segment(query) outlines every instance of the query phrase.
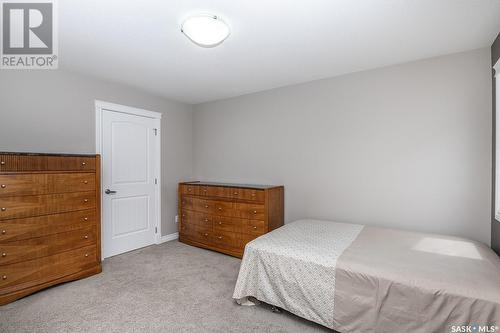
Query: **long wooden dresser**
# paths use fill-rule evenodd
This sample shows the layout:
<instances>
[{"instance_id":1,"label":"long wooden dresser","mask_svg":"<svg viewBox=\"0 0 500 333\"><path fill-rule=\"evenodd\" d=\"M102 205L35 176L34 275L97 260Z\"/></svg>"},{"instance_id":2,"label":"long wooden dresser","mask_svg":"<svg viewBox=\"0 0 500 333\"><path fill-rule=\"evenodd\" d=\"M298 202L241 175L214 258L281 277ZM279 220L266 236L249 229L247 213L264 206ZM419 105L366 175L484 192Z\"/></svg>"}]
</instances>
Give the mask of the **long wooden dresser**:
<instances>
[{"instance_id":1,"label":"long wooden dresser","mask_svg":"<svg viewBox=\"0 0 500 333\"><path fill-rule=\"evenodd\" d=\"M246 244L252 240L283 225L284 221L284 186L249 185L205 182L187 182L179 184L179 215L180 219L179 232L179 240L184 243L217 251L241 258Z\"/></svg>"},{"instance_id":2,"label":"long wooden dresser","mask_svg":"<svg viewBox=\"0 0 500 333\"><path fill-rule=\"evenodd\" d=\"M52 285L89 276L101 272L100 233L100 157L96 155L63 155L20 153L0 153L0 305L2 305Z\"/></svg>"}]
</instances>

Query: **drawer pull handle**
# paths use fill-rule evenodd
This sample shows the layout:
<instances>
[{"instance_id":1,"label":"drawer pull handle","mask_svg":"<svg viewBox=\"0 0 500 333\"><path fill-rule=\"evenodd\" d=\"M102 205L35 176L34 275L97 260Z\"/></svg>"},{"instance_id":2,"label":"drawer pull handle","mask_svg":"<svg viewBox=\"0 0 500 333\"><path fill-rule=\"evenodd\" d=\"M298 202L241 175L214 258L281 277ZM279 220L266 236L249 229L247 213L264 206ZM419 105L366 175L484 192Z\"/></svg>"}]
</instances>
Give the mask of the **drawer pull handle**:
<instances>
[{"instance_id":1,"label":"drawer pull handle","mask_svg":"<svg viewBox=\"0 0 500 333\"><path fill-rule=\"evenodd\" d=\"M88 218L86 217L83 218L84 221L88 221Z\"/></svg>"},{"instance_id":2,"label":"drawer pull handle","mask_svg":"<svg viewBox=\"0 0 500 333\"><path fill-rule=\"evenodd\" d=\"M208 233L205 233L204 236L208 236Z\"/></svg>"},{"instance_id":3,"label":"drawer pull handle","mask_svg":"<svg viewBox=\"0 0 500 333\"><path fill-rule=\"evenodd\" d=\"M257 226L253 226L253 229L256 230L257 228Z\"/></svg>"},{"instance_id":4,"label":"drawer pull handle","mask_svg":"<svg viewBox=\"0 0 500 333\"><path fill-rule=\"evenodd\" d=\"M222 225L222 222L219 221L218 224L221 225Z\"/></svg>"},{"instance_id":5,"label":"drawer pull handle","mask_svg":"<svg viewBox=\"0 0 500 333\"><path fill-rule=\"evenodd\" d=\"M205 208L209 208L209 205L205 205Z\"/></svg>"},{"instance_id":6,"label":"drawer pull handle","mask_svg":"<svg viewBox=\"0 0 500 333\"><path fill-rule=\"evenodd\" d=\"M86 166L86 162L82 162L81 164L82 166Z\"/></svg>"},{"instance_id":7,"label":"drawer pull handle","mask_svg":"<svg viewBox=\"0 0 500 333\"><path fill-rule=\"evenodd\" d=\"M2 277L3 280L6 280L7 278L6 274L5 276L4 274Z\"/></svg>"},{"instance_id":8,"label":"drawer pull handle","mask_svg":"<svg viewBox=\"0 0 500 333\"><path fill-rule=\"evenodd\" d=\"M222 211L222 208L220 207L217 208L219 209L217 210Z\"/></svg>"},{"instance_id":9,"label":"drawer pull handle","mask_svg":"<svg viewBox=\"0 0 500 333\"><path fill-rule=\"evenodd\" d=\"M206 218L203 220L206 222L210 221Z\"/></svg>"},{"instance_id":10,"label":"drawer pull handle","mask_svg":"<svg viewBox=\"0 0 500 333\"><path fill-rule=\"evenodd\" d=\"M3 184L2 183L1 188L6 188L6 186L7 185Z\"/></svg>"},{"instance_id":11,"label":"drawer pull handle","mask_svg":"<svg viewBox=\"0 0 500 333\"><path fill-rule=\"evenodd\" d=\"M184 214L182 214L182 217L186 217L186 215Z\"/></svg>"},{"instance_id":12,"label":"drawer pull handle","mask_svg":"<svg viewBox=\"0 0 500 333\"><path fill-rule=\"evenodd\" d=\"M88 199L84 199L84 203L88 203Z\"/></svg>"},{"instance_id":13,"label":"drawer pull handle","mask_svg":"<svg viewBox=\"0 0 500 333\"><path fill-rule=\"evenodd\" d=\"M84 239L88 239L88 235L86 235L85 234Z\"/></svg>"},{"instance_id":14,"label":"drawer pull handle","mask_svg":"<svg viewBox=\"0 0 500 333\"><path fill-rule=\"evenodd\" d=\"M88 181L86 180L82 182L85 184L88 184Z\"/></svg>"},{"instance_id":15,"label":"drawer pull handle","mask_svg":"<svg viewBox=\"0 0 500 333\"><path fill-rule=\"evenodd\" d=\"M232 193L236 196L238 195L238 192L236 192Z\"/></svg>"},{"instance_id":16,"label":"drawer pull handle","mask_svg":"<svg viewBox=\"0 0 500 333\"><path fill-rule=\"evenodd\" d=\"M2 253L2 257L6 257L8 255L6 253Z\"/></svg>"},{"instance_id":17,"label":"drawer pull handle","mask_svg":"<svg viewBox=\"0 0 500 333\"><path fill-rule=\"evenodd\" d=\"M2 211L6 211L6 208L4 207L3 206L0 210Z\"/></svg>"},{"instance_id":18,"label":"drawer pull handle","mask_svg":"<svg viewBox=\"0 0 500 333\"><path fill-rule=\"evenodd\" d=\"M2 235L4 235L6 234L6 230L2 230L1 234L2 232Z\"/></svg>"},{"instance_id":19,"label":"drawer pull handle","mask_svg":"<svg viewBox=\"0 0 500 333\"><path fill-rule=\"evenodd\" d=\"M202 190L206 193L207 193L207 189Z\"/></svg>"},{"instance_id":20,"label":"drawer pull handle","mask_svg":"<svg viewBox=\"0 0 500 333\"><path fill-rule=\"evenodd\" d=\"M188 192L191 192L193 190L190 188L188 188Z\"/></svg>"},{"instance_id":21,"label":"drawer pull handle","mask_svg":"<svg viewBox=\"0 0 500 333\"><path fill-rule=\"evenodd\" d=\"M220 236L216 237L220 240L222 239L222 236Z\"/></svg>"},{"instance_id":22,"label":"drawer pull handle","mask_svg":"<svg viewBox=\"0 0 500 333\"><path fill-rule=\"evenodd\" d=\"M90 255L87 253L86 252L85 257L88 257Z\"/></svg>"},{"instance_id":23,"label":"drawer pull handle","mask_svg":"<svg viewBox=\"0 0 500 333\"><path fill-rule=\"evenodd\" d=\"M257 210L255 210L254 209L253 214L257 214Z\"/></svg>"},{"instance_id":24,"label":"drawer pull handle","mask_svg":"<svg viewBox=\"0 0 500 333\"><path fill-rule=\"evenodd\" d=\"M253 192L251 196L254 197L257 195L254 193Z\"/></svg>"},{"instance_id":25,"label":"drawer pull handle","mask_svg":"<svg viewBox=\"0 0 500 333\"><path fill-rule=\"evenodd\" d=\"M0 165L5 165L5 161L0 161Z\"/></svg>"}]
</instances>

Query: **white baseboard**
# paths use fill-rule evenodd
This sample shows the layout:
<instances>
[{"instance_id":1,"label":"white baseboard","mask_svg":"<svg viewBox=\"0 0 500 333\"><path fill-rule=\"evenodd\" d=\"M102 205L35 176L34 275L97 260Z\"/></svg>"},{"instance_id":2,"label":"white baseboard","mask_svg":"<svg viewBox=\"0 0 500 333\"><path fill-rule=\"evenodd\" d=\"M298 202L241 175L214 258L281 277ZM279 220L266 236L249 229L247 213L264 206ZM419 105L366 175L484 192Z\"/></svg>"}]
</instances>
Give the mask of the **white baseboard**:
<instances>
[{"instance_id":1,"label":"white baseboard","mask_svg":"<svg viewBox=\"0 0 500 333\"><path fill-rule=\"evenodd\" d=\"M166 242L178 239L178 232L170 234L162 236L161 236L157 244L161 244Z\"/></svg>"}]
</instances>

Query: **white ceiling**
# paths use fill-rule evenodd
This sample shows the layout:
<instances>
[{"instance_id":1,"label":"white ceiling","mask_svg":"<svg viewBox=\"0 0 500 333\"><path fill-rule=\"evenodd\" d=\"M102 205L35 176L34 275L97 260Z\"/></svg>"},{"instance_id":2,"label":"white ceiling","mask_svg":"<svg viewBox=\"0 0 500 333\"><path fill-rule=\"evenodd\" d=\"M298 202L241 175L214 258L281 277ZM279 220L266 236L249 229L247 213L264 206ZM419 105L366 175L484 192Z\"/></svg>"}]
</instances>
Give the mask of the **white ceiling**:
<instances>
[{"instance_id":1,"label":"white ceiling","mask_svg":"<svg viewBox=\"0 0 500 333\"><path fill-rule=\"evenodd\" d=\"M171 0L59 0L59 15L60 68L84 73L107 80L131 85L164 97L194 104L338 75L346 73L489 46L500 30L500 0L494 0L268 0ZM197 47L180 32L180 24L186 15L207 12L221 16L231 26L231 36L220 46L210 49Z\"/></svg>"}]
</instances>

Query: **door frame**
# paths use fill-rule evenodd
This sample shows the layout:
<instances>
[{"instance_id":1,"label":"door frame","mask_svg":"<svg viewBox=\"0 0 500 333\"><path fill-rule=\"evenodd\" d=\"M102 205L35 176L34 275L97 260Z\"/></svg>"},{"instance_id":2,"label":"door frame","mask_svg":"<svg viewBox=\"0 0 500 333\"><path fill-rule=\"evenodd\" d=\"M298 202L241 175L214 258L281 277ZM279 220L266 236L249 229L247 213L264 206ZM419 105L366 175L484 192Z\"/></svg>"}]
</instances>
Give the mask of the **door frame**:
<instances>
[{"instance_id":1,"label":"door frame","mask_svg":"<svg viewBox=\"0 0 500 333\"><path fill-rule=\"evenodd\" d=\"M155 198L157 203L156 208L157 211L155 225L155 244L160 244L162 232L161 223L162 210L161 199L162 186L161 175L161 123L162 113L122 105L98 100L95 100L95 124L96 154L102 155L102 130L103 132L102 122L103 112L106 111L122 113L149 118L154 119L157 127L156 135L157 139L155 152L156 156L155 171L157 182L155 189ZM102 203L104 198L103 195L104 182L102 180L100 192ZM103 216L103 209L101 209L101 233L103 230L104 223ZM101 250L103 250L104 245L104 241L101 242ZM102 162L100 168L102 174Z\"/></svg>"}]
</instances>

